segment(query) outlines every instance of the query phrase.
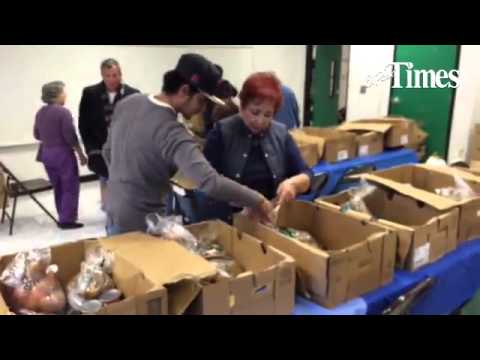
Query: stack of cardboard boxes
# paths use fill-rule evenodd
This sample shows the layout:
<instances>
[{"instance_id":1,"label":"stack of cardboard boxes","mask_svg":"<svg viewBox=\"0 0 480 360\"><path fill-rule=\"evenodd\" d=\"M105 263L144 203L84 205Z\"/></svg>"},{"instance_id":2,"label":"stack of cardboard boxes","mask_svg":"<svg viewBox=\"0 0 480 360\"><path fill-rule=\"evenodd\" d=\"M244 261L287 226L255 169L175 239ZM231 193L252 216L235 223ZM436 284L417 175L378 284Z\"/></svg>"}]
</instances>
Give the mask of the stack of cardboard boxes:
<instances>
[{"instance_id":1,"label":"stack of cardboard boxes","mask_svg":"<svg viewBox=\"0 0 480 360\"><path fill-rule=\"evenodd\" d=\"M312 128L308 127L291 131L292 136L298 145L304 159L310 167L322 160L332 163L363 156L369 156L381 153L386 149L391 149L405 147L416 151L420 160L424 159L426 155L426 145L427 135L413 120L399 117L387 117L376 119L367 119L347 122L335 128Z\"/></svg>"},{"instance_id":2,"label":"stack of cardboard boxes","mask_svg":"<svg viewBox=\"0 0 480 360\"><path fill-rule=\"evenodd\" d=\"M296 129L291 132L292 137L301 147L302 154L304 154L304 158L310 162L314 160L318 161L323 160L332 163L352 159L356 156L356 149L355 136L332 128L320 128L306 127L301 129ZM307 157L305 151L313 151L316 147L316 158L311 157ZM311 145L307 149L306 145Z\"/></svg>"}]
</instances>

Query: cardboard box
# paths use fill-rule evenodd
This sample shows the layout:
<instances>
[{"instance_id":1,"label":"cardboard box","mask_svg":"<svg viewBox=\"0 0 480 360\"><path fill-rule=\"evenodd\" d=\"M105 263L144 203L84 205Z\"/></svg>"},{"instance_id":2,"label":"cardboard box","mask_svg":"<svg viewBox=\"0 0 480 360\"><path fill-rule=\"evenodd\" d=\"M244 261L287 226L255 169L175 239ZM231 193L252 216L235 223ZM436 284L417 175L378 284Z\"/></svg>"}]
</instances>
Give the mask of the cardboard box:
<instances>
[{"instance_id":1,"label":"cardboard box","mask_svg":"<svg viewBox=\"0 0 480 360\"><path fill-rule=\"evenodd\" d=\"M319 162L319 158L317 148L318 147L314 144L302 143L297 143L297 145L304 160L307 165L307 166L312 167L316 166Z\"/></svg>"},{"instance_id":2,"label":"cardboard box","mask_svg":"<svg viewBox=\"0 0 480 360\"><path fill-rule=\"evenodd\" d=\"M480 124L475 124L470 140L470 161L480 161Z\"/></svg>"},{"instance_id":3,"label":"cardboard box","mask_svg":"<svg viewBox=\"0 0 480 360\"><path fill-rule=\"evenodd\" d=\"M426 143L425 145L421 145L418 147L414 149L417 153L417 155L419 162L423 162L426 160L427 156L427 148Z\"/></svg>"},{"instance_id":4,"label":"cardboard box","mask_svg":"<svg viewBox=\"0 0 480 360\"><path fill-rule=\"evenodd\" d=\"M359 120L346 123L342 130L359 130L379 132L384 134L384 144L385 148L405 147L415 143L419 140L420 134L416 132L414 122L415 121L403 118L384 117L386 118Z\"/></svg>"},{"instance_id":5,"label":"cardboard box","mask_svg":"<svg viewBox=\"0 0 480 360\"><path fill-rule=\"evenodd\" d=\"M301 129L296 129L291 131L292 136L297 143L302 143L313 144L317 146L319 160L324 160L328 162L333 163L354 158L356 155L356 148L355 135L337 130L332 128L322 128L306 127Z\"/></svg>"},{"instance_id":6,"label":"cardboard box","mask_svg":"<svg viewBox=\"0 0 480 360\"><path fill-rule=\"evenodd\" d=\"M193 314L210 315L291 315L294 309L295 301L295 262L291 257L267 245L247 234L243 234L235 228L220 221L211 221L188 226L188 230L199 239L206 238L214 236L217 242L221 244L229 255L233 257L237 263L244 271L235 278L218 278L214 281L206 282L202 287L201 293L187 313Z\"/></svg>"},{"instance_id":7,"label":"cardboard box","mask_svg":"<svg viewBox=\"0 0 480 360\"><path fill-rule=\"evenodd\" d=\"M290 202L281 207L278 215L277 226L282 227L289 227L310 232L325 250L315 248L288 237L275 229L253 222L241 215L236 216L234 222L237 228L292 256L295 260L297 265L297 287L298 291L312 300L326 307L333 307L387 284L392 280L394 271L396 244L396 237L394 233L390 232L379 226L312 203L302 202Z\"/></svg>"},{"instance_id":8,"label":"cardboard box","mask_svg":"<svg viewBox=\"0 0 480 360\"><path fill-rule=\"evenodd\" d=\"M382 133L370 131L356 131L352 130L351 132L356 135L357 151L357 157L365 156L369 156L381 153L384 151L384 147L383 140L384 136ZM340 130L343 127L339 127Z\"/></svg>"},{"instance_id":9,"label":"cardboard box","mask_svg":"<svg viewBox=\"0 0 480 360\"><path fill-rule=\"evenodd\" d=\"M88 240L52 247L52 263L58 264L59 270L58 277L64 288L72 278L79 273L81 263L84 259L85 249L89 246L95 246L99 245L114 252L115 258L113 274L114 281L126 298L122 301L106 306L100 311L99 315L153 315L182 314L191 304L200 291L199 280L216 275L216 270L213 265L201 258L190 253L175 242L163 240L140 233L131 233L119 236L97 240ZM13 256L5 256L0 259L0 271L2 271ZM0 313L6 312L9 308L3 308L0 301Z\"/></svg>"},{"instance_id":10,"label":"cardboard box","mask_svg":"<svg viewBox=\"0 0 480 360\"><path fill-rule=\"evenodd\" d=\"M125 299L116 303L104 307L99 313L99 315L134 315L167 314L167 291L163 288L156 289L153 284L149 279L142 277L141 271L120 257L116 259L113 277L115 282L119 289L123 292ZM58 277L64 289L72 278L77 275L80 270L80 265L84 258L84 251L89 244L88 240L76 243L72 243L58 246L52 248L52 261L59 266ZM6 256L1 259L0 264L1 272L14 256ZM0 301L0 313L10 312L5 302Z\"/></svg>"},{"instance_id":11,"label":"cardboard box","mask_svg":"<svg viewBox=\"0 0 480 360\"><path fill-rule=\"evenodd\" d=\"M459 208L459 225L458 242L459 244L469 240L480 238L480 198L469 199L462 201L457 201L440 196L435 193L435 190L439 188L451 187L455 185L455 175L461 176L476 193L480 194L480 178L455 168L447 167L435 167L424 165L409 165L376 172L371 175L391 180L403 184L411 185L411 194L415 199L423 201L433 206L441 204L444 209L448 209Z\"/></svg>"},{"instance_id":12,"label":"cardboard box","mask_svg":"<svg viewBox=\"0 0 480 360\"><path fill-rule=\"evenodd\" d=\"M398 237L397 259L396 263L399 268L413 271L427 264L433 263L456 248L459 216L457 208L440 210L398 192L380 186L375 192L364 199L366 205L372 215L349 210L348 215L372 222L396 232ZM350 200L350 195L347 191L335 195L315 200L319 204L332 207L340 212L340 206Z\"/></svg>"}]
</instances>

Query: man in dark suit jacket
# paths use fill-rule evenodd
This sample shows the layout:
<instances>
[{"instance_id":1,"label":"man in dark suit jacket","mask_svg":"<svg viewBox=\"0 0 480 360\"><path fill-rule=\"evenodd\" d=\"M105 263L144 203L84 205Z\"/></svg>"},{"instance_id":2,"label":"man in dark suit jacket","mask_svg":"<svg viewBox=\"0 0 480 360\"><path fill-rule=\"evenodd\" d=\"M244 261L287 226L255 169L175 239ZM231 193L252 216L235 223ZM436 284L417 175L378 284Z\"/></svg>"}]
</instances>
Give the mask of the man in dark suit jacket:
<instances>
[{"instance_id":1,"label":"man in dark suit jacket","mask_svg":"<svg viewBox=\"0 0 480 360\"><path fill-rule=\"evenodd\" d=\"M107 59L101 63L101 68L102 82L98 84L84 88L80 104L79 115L79 129L88 158L88 165L89 169L100 177L101 183L101 188L102 208L104 205L106 186L106 182L108 178L108 169L102 156L102 148L107 138L111 118L116 104L122 99L140 91L122 83L122 75L119 63L113 59Z\"/></svg>"}]
</instances>

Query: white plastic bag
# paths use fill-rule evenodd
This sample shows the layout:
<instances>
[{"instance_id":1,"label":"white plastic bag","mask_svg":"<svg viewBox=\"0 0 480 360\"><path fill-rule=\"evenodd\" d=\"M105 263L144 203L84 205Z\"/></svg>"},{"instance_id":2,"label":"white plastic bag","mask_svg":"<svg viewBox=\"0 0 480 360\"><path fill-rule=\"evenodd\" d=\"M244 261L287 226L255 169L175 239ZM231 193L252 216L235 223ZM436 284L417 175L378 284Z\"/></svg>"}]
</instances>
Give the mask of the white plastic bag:
<instances>
[{"instance_id":1,"label":"white plastic bag","mask_svg":"<svg viewBox=\"0 0 480 360\"><path fill-rule=\"evenodd\" d=\"M360 212L371 215L369 210L365 203L364 199L374 192L377 189L376 186L370 184L364 179L362 179L359 186L349 189L348 192L350 195L350 200L341 206L341 212L346 212L351 210Z\"/></svg>"},{"instance_id":2,"label":"white plastic bag","mask_svg":"<svg viewBox=\"0 0 480 360\"><path fill-rule=\"evenodd\" d=\"M116 289L112 277L114 258L112 253L100 247L96 247L86 251L85 261L81 265L81 270L79 274L72 279L68 285L67 291L68 295L68 303L73 310L83 314L94 314L101 310L104 305L117 300L122 296L121 290Z\"/></svg>"},{"instance_id":3,"label":"white plastic bag","mask_svg":"<svg viewBox=\"0 0 480 360\"><path fill-rule=\"evenodd\" d=\"M147 233L155 236L159 236L177 242L189 250L196 253L199 247L199 242L182 224L178 217L163 217L155 213L147 215L146 219L147 227Z\"/></svg>"},{"instance_id":4,"label":"white plastic bag","mask_svg":"<svg viewBox=\"0 0 480 360\"><path fill-rule=\"evenodd\" d=\"M6 298L7 302L14 312L21 314L55 314L64 312L66 304L65 293L56 275L58 271L58 265L51 265L51 252L49 248L44 249L37 249L26 252L20 252L15 257L7 266L1 275L0 280L6 287Z\"/></svg>"}]
</instances>

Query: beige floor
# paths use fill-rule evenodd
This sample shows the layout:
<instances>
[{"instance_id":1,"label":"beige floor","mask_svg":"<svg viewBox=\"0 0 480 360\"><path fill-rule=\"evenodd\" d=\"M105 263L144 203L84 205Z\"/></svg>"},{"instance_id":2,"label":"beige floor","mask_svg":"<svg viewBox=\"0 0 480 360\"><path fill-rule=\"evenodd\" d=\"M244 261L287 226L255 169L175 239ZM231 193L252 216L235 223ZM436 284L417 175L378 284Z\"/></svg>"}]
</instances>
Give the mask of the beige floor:
<instances>
[{"instance_id":1,"label":"beige floor","mask_svg":"<svg viewBox=\"0 0 480 360\"><path fill-rule=\"evenodd\" d=\"M17 207L17 214L15 223L13 236L8 235L9 226L7 222L0 224L0 255L9 254L22 250L30 249L36 247L43 247L55 245L67 242L72 242L80 240L105 236L105 215L100 208L100 195L98 182L82 184L81 190L79 214L79 221L85 224L84 228L77 230L62 231L58 229L53 221L46 215L42 211L30 198L26 197L19 200ZM52 191L37 196L44 206L48 209L56 216Z\"/></svg>"}]
</instances>

